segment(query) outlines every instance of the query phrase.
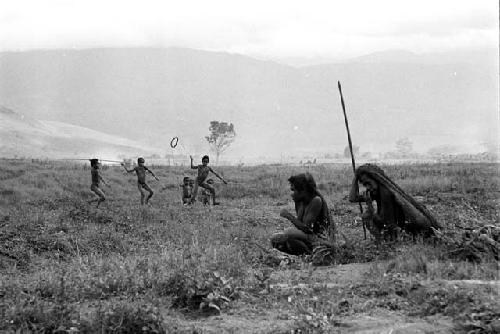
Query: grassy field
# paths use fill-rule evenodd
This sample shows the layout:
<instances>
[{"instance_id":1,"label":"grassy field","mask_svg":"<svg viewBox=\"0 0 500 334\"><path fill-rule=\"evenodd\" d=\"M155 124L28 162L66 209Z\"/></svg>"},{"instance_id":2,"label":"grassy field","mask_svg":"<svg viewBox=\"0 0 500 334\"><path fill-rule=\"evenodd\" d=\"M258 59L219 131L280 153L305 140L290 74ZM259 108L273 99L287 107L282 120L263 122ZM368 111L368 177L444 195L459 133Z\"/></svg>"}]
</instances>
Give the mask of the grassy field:
<instances>
[{"instance_id":1,"label":"grassy field","mask_svg":"<svg viewBox=\"0 0 500 334\"><path fill-rule=\"evenodd\" d=\"M472 262L453 256L447 246L438 242L404 238L390 245L376 246L370 238L364 241L357 206L346 201L352 173L350 165L316 165L308 167L327 200L342 237L336 266L314 267L304 258L282 256L268 247L270 234L289 225L278 216L283 207L293 210L287 178L304 169L289 166L217 167L230 184L215 183L222 205L184 207L180 203L182 176L193 174L191 170L178 167L151 167L162 182L150 179L149 183L156 192L149 207L140 207L135 175L126 175L120 167L104 167L102 173L111 188L104 187L108 200L98 209L85 203L92 198L89 167L52 162L0 160L0 332L76 333L203 333L235 332L290 333L339 333L378 328L395 328L405 333L401 324L439 332L500 332L499 285L485 284L499 278L499 264L491 257ZM400 186L425 204L444 226L446 235L457 236L464 228L499 224L500 173L498 164L417 164L381 166Z\"/></svg>"}]
</instances>

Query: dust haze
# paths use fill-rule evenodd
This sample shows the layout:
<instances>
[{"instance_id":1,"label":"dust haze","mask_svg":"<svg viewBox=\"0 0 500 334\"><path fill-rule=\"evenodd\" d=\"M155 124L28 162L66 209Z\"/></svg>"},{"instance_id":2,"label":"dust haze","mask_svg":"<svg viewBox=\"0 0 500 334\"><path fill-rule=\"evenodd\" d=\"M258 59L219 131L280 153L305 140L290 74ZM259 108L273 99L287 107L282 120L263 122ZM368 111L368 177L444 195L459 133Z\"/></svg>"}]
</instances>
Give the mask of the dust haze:
<instances>
[{"instance_id":1,"label":"dust haze","mask_svg":"<svg viewBox=\"0 0 500 334\"><path fill-rule=\"evenodd\" d=\"M15 6L7 6L0 21L2 48L0 55L0 154L5 157L79 157L93 155L119 157L149 156L161 159L175 159L180 163L190 155L211 153L206 138L210 121L232 122L238 136L220 159L225 163L333 161L343 159L347 140L337 83L342 83L353 141L359 158L378 160L399 158L426 159L446 155L468 156L482 154L496 160L498 155L499 111L498 20L489 2L459 2L452 8L425 3L408 9L390 1L364 6L385 20L381 23L353 6L336 7L330 16L308 7L300 1L268 5L258 2L243 11L224 1L214 3L219 11L201 6L189 11L186 6L160 5L157 1L139 8L135 2L124 2L119 9L106 6L98 13L91 12L93 2L85 6L79 3L72 8L56 1L49 1L47 6L32 5L45 15L34 16ZM174 150L168 145L173 137L179 137L179 144ZM135 28L125 26L128 18L136 23ZM84 21L93 14L96 19L85 26ZM155 12L154 8L171 10ZM180 14L174 20L172 12ZM276 25L280 18L284 26Z\"/></svg>"}]
</instances>

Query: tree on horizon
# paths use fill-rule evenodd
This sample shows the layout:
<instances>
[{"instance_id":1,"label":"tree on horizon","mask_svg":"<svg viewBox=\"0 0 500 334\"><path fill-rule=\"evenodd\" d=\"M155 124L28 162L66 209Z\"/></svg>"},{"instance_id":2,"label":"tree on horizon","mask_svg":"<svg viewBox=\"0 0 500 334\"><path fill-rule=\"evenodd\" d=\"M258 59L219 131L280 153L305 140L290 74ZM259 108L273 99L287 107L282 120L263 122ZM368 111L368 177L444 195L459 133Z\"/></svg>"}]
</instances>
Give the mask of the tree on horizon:
<instances>
[{"instance_id":1,"label":"tree on horizon","mask_svg":"<svg viewBox=\"0 0 500 334\"><path fill-rule=\"evenodd\" d=\"M232 143L234 141L236 134L234 129L234 125L231 123L215 121L211 121L209 129L210 135L205 137L210 146L211 150L216 154L216 165L218 164L220 156Z\"/></svg>"}]
</instances>

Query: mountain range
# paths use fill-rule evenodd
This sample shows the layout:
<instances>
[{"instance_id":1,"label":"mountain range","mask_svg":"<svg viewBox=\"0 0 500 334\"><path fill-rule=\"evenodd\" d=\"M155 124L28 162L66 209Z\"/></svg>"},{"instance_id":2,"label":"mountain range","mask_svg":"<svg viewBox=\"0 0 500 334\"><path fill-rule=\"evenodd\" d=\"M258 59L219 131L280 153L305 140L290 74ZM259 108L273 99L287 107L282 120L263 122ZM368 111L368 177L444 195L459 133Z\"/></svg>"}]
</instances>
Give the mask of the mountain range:
<instances>
[{"instance_id":1,"label":"mountain range","mask_svg":"<svg viewBox=\"0 0 500 334\"><path fill-rule=\"evenodd\" d=\"M233 122L238 137L225 155L241 161L251 157L342 152L347 142L337 83L341 82L354 143L363 151L378 152L394 149L396 139L407 137L412 141L415 151L425 151L435 146L454 145L464 151L479 151L482 144L498 140L499 127L498 120L499 85L498 80L498 50L459 51L446 53L421 55L401 50L382 52L335 63L301 67L296 67L235 54L178 48L115 48L111 49L53 50L40 50L0 53L0 105L32 121L24 130L38 134L40 125L53 136L65 132L69 139L74 132L96 131L101 141L90 143L80 135L81 145L70 145L76 154L88 146L99 152L101 146L126 155L132 152L156 152L162 155L171 151L169 144L172 137L179 137L178 154L203 154L209 151L205 138L211 120ZM0 127L3 151L17 151L19 155L34 154L40 151L28 152L29 145L21 145L22 139L13 139L4 113ZM69 153L49 140L43 144L47 155ZM19 128L18 136L27 137Z\"/></svg>"}]
</instances>

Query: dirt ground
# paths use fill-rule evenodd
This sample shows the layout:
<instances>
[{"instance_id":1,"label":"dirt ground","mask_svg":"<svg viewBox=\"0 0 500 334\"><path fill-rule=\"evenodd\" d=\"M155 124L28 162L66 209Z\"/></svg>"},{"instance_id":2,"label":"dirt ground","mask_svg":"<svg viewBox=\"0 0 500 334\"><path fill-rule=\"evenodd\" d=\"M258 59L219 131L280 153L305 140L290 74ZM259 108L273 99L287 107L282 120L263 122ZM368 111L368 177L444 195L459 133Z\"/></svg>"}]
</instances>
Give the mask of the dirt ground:
<instances>
[{"instance_id":1,"label":"dirt ground","mask_svg":"<svg viewBox=\"0 0 500 334\"><path fill-rule=\"evenodd\" d=\"M247 296L233 306L228 313L201 319L177 318L178 324L177 330L196 333L298 333L321 332L323 330L305 329L297 328L297 317L287 314L286 310L275 309L265 304L258 303L252 307L247 306L256 302L255 298L261 298L266 294L276 294L283 293L291 295L292 290L298 291L320 287L324 289L344 289L355 282L360 281L369 270L371 264L351 264L328 267L312 268L308 270L287 270L271 273L267 290L260 292L260 296ZM440 316L435 316L423 318L404 315L400 312L383 311L379 309L374 312L370 312L338 318L333 322L334 326L329 329L329 333L394 334L455 333L451 318ZM304 283L288 284L292 278L294 282L302 282Z\"/></svg>"}]
</instances>

